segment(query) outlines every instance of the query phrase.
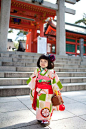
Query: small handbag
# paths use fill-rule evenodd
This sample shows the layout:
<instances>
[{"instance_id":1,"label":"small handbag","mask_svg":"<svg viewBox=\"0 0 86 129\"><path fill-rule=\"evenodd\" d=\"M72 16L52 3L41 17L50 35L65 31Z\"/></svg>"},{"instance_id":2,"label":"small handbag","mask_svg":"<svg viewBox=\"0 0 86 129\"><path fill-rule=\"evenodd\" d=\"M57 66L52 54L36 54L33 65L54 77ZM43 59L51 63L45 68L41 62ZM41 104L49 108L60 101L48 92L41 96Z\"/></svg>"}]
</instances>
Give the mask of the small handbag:
<instances>
[{"instance_id":1,"label":"small handbag","mask_svg":"<svg viewBox=\"0 0 86 129\"><path fill-rule=\"evenodd\" d=\"M51 99L53 106L57 106L63 104L64 102L61 95L58 95L54 94Z\"/></svg>"}]
</instances>

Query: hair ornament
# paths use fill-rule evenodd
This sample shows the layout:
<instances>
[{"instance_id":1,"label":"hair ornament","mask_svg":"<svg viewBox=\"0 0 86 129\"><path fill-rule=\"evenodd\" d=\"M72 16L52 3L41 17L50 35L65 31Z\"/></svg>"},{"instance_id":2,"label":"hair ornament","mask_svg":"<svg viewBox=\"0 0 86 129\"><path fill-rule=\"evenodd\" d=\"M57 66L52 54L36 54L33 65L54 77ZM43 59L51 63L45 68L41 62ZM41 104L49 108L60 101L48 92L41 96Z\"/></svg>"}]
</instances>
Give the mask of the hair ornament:
<instances>
[{"instance_id":1,"label":"hair ornament","mask_svg":"<svg viewBox=\"0 0 86 129\"><path fill-rule=\"evenodd\" d=\"M51 62L54 62L56 59L54 55L52 54L53 55L49 55L49 58Z\"/></svg>"}]
</instances>

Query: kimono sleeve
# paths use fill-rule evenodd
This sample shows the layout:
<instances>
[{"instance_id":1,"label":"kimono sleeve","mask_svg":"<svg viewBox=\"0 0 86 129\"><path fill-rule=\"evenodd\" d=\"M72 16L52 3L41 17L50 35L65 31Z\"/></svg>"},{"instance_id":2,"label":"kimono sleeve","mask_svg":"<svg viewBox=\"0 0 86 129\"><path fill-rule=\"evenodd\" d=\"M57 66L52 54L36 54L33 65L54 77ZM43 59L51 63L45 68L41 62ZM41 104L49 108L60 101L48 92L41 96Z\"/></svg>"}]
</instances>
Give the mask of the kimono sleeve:
<instances>
[{"instance_id":1,"label":"kimono sleeve","mask_svg":"<svg viewBox=\"0 0 86 129\"><path fill-rule=\"evenodd\" d=\"M59 88L61 90L63 87L59 79L59 78L55 72L55 81Z\"/></svg>"},{"instance_id":2,"label":"kimono sleeve","mask_svg":"<svg viewBox=\"0 0 86 129\"><path fill-rule=\"evenodd\" d=\"M28 84L29 88L33 89L35 86L36 79L38 74L38 70L37 68L34 72L29 78L26 82Z\"/></svg>"},{"instance_id":3,"label":"kimono sleeve","mask_svg":"<svg viewBox=\"0 0 86 129\"><path fill-rule=\"evenodd\" d=\"M58 76L54 70L53 69L51 75L52 79L51 77L53 90L61 90L63 87L60 81Z\"/></svg>"}]
</instances>

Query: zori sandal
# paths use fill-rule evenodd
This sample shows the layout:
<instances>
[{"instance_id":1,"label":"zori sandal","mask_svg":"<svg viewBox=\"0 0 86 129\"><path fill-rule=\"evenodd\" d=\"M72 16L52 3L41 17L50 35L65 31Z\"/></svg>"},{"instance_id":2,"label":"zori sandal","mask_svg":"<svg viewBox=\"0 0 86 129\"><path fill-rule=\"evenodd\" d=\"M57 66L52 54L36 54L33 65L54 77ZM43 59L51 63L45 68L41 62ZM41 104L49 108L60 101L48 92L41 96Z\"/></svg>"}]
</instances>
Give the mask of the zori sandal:
<instances>
[{"instance_id":1,"label":"zori sandal","mask_svg":"<svg viewBox=\"0 0 86 129\"><path fill-rule=\"evenodd\" d=\"M49 125L50 123L50 121L48 120L43 120L41 121L41 125L43 125L45 127Z\"/></svg>"}]
</instances>

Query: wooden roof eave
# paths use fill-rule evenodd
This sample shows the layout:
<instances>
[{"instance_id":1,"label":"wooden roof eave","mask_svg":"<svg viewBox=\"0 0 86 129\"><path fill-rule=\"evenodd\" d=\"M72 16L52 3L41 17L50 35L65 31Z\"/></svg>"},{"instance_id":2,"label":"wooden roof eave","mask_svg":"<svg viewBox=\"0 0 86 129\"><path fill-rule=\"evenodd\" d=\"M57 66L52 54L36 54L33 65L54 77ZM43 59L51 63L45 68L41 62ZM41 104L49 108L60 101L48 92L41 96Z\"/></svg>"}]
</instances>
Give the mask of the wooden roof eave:
<instances>
[{"instance_id":1,"label":"wooden roof eave","mask_svg":"<svg viewBox=\"0 0 86 129\"><path fill-rule=\"evenodd\" d=\"M67 35L71 36L69 35L80 38L84 38L86 41L86 34L78 33L80 32L75 32L68 30L66 30L66 35L69 36Z\"/></svg>"},{"instance_id":2,"label":"wooden roof eave","mask_svg":"<svg viewBox=\"0 0 86 129\"><path fill-rule=\"evenodd\" d=\"M47 36L56 37L55 35L45 34L44 32L44 36L46 36L49 37Z\"/></svg>"},{"instance_id":3,"label":"wooden roof eave","mask_svg":"<svg viewBox=\"0 0 86 129\"><path fill-rule=\"evenodd\" d=\"M52 21L48 21L47 27L47 31L46 29L45 34L47 34L49 30L49 29L53 29L51 30L56 31L56 27L55 24L52 23Z\"/></svg>"},{"instance_id":4,"label":"wooden roof eave","mask_svg":"<svg viewBox=\"0 0 86 129\"><path fill-rule=\"evenodd\" d=\"M56 25L51 21L53 20L49 21L48 23L52 28L56 29Z\"/></svg>"},{"instance_id":5,"label":"wooden roof eave","mask_svg":"<svg viewBox=\"0 0 86 129\"><path fill-rule=\"evenodd\" d=\"M27 16L24 17L24 16L18 14L12 13L10 13L10 17L22 19L31 21L36 22L40 22L40 19L35 18L30 16L29 17ZM46 23L45 20L44 23ZM41 20L43 20L42 18ZM45 17L45 19L46 19L46 18Z\"/></svg>"},{"instance_id":6,"label":"wooden roof eave","mask_svg":"<svg viewBox=\"0 0 86 129\"><path fill-rule=\"evenodd\" d=\"M51 9L39 6L28 3L27 3L20 1L12 0L11 4L11 8L15 8L23 11L29 11L34 12L38 14L40 14L41 13L42 15L42 12L47 14L48 16L49 17L52 13L52 17L56 15L56 10ZM15 3L16 1L17 6L14 6L16 5L12 3ZM22 6L22 7L19 5L20 3ZM49 12L49 16L48 14ZM52 12L52 10L53 10L53 11Z\"/></svg>"}]
</instances>

